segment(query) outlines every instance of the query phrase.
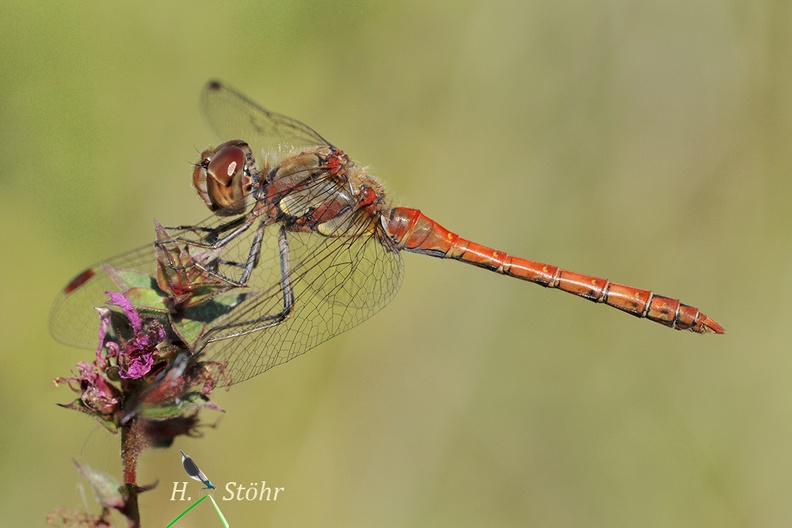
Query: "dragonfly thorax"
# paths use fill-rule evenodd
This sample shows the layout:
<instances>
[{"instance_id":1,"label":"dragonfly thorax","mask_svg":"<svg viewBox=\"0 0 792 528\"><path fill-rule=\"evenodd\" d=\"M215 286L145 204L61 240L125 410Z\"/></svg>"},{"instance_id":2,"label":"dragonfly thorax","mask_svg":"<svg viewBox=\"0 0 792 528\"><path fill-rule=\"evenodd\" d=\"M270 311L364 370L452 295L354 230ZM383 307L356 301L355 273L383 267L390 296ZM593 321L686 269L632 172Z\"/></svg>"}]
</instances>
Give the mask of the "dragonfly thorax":
<instances>
[{"instance_id":1,"label":"dragonfly thorax","mask_svg":"<svg viewBox=\"0 0 792 528\"><path fill-rule=\"evenodd\" d=\"M291 219L292 226L311 230L327 236L342 236L365 211L372 213L382 194L381 185L363 169L350 160L343 151L328 146L308 150L284 159L271 171L267 183L266 200L275 207L277 217Z\"/></svg>"}]
</instances>

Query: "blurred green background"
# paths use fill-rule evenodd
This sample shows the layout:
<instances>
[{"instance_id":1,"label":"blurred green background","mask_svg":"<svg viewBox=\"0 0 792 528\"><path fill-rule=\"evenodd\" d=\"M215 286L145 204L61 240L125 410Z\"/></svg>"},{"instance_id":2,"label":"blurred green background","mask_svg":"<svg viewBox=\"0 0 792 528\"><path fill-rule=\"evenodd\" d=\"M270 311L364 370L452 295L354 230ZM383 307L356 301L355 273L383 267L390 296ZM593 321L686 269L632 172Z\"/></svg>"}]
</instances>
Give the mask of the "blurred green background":
<instances>
[{"instance_id":1,"label":"blurred green background","mask_svg":"<svg viewBox=\"0 0 792 528\"><path fill-rule=\"evenodd\" d=\"M792 4L775 1L632 1L306 2L81 2L4 1L0 34L0 220L3 234L0 378L0 516L6 526L38 526L56 506L98 509L69 461L73 457L119 476L117 442L86 417L55 407L73 396L50 382L93 353L66 348L49 338L47 316L54 295L76 272L99 259L151 241L154 218L167 225L198 221L208 214L190 186L191 164L205 146L216 143L199 114L197 96L208 78L223 79L265 106L307 122L384 180L395 202L420 208L456 232L499 249L670 295L701 308L728 328L727 336L701 336L678 332L564 295L451 262L406 255L406 282L393 303L371 320L288 364L215 396L228 413L201 439L180 439L173 449L143 453L139 481L161 483L141 498L144 526L163 526L187 505L169 501L174 481L185 481L177 449L185 449L216 484L260 482L286 489L277 502L219 502L232 526L393 526L681 527L788 526L792 517L792 359L788 334L792 286L791 183L792 165ZM208 503L189 515L180 526L219 526Z\"/></svg>"}]
</instances>

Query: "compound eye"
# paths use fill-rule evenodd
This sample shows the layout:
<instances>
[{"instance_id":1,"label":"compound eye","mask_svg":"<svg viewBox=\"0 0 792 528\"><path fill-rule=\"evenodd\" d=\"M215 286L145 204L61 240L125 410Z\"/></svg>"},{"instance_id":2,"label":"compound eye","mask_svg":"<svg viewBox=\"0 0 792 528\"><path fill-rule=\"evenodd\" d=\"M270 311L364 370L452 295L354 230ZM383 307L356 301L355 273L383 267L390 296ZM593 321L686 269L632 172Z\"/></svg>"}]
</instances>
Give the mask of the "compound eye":
<instances>
[{"instance_id":1,"label":"compound eye","mask_svg":"<svg viewBox=\"0 0 792 528\"><path fill-rule=\"evenodd\" d=\"M251 188L251 178L246 172L246 162L248 158L249 148L245 142L232 141L219 146L206 169L206 190L211 202L210 209L222 216L239 214L245 210L245 199Z\"/></svg>"},{"instance_id":2,"label":"compound eye","mask_svg":"<svg viewBox=\"0 0 792 528\"><path fill-rule=\"evenodd\" d=\"M205 150L201 155L201 160L195 167L193 174L193 183L201 198L211 210L222 216L238 214L244 211L246 198L252 189L252 177L248 171L253 164L250 148L243 140L231 140L220 145L215 149Z\"/></svg>"},{"instance_id":3,"label":"compound eye","mask_svg":"<svg viewBox=\"0 0 792 528\"><path fill-rule=\"evenodd\" d=\"M208 164L207 169L208 177L213 179L217 182L226 187L232 184L233 181L239 179L237 176L244 171L246 154L242 149L236 146L228 146L219 151Z\"/></svg>"}]
</instances>

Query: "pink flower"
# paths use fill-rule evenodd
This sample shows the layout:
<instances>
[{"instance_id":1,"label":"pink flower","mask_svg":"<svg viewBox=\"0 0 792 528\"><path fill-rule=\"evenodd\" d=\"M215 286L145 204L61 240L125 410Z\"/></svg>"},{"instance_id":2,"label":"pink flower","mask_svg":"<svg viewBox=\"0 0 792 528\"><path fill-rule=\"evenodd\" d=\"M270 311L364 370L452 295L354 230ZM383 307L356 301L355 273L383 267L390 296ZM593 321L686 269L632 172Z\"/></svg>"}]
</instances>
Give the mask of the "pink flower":
<instances>
[{"instance_id":1,"label":"pink flower","mask_svg":"<svg viewBox=\"0 0 792 528\"><path fill-rule=\"evenodd\" d=\"M121 396L117 388L107 381L103 376L97 363L91 364L80 362L76 365L80 374L76 377L64 378L55 378L56 385L60 383L67 383L72 390L80 394L80 400L86 409L99 416L110 417L118 410Z\"/></svg>"},{"instance_id":2,"label":"pink flower","mask_svg":"<svg viewBox=\"0 0 792 528\"><path fill-rule=\"evenodd\" d=\"M100 329L100 345L96 355L100 357L102 345L107 348L107 358L116 357L119 368L119 377L127 379L139 379L148 374L152 367L157 354L157 346L165 340L166 332L162 324L155 320L147 323L144 328L142 320L129 299L121 293L111 292L106 292L110 298L107 304L112 304L121 308L129 323L133 334L131 338L127 340L120 338L120 343L104 340L110 321L110 314L103 314Z\"/></svg>"}]
</instances>

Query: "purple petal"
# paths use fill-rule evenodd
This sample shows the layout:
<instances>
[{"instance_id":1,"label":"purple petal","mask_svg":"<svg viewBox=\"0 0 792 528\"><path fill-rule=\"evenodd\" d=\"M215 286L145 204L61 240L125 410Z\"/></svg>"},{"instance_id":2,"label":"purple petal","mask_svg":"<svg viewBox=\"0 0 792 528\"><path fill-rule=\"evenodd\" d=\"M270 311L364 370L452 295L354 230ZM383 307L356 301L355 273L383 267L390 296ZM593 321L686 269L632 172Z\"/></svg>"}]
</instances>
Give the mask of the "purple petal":
<instances>
[{"instance_id":1,"label":"purple petal","mask_svg":"<svg viewBox=\"0 0 792 528\"><path fill-rule=\"evenodd\" d=\"M101 360L101 352L104 346L104 342L106 333L109 326L111 317L110 310L106 308L94 308L99 312L100 318L99 338L99 342L98 346L96 350L97 360Z\"/></svg>"},{"instance_id":2,"label":"purple petal","mask_svg":"<svg viewBox=\"0 0 792 528\"><path fill-rule=\"evenodd\" d=\"M149 327L149 334L156 344L160 343L164 341L166 337L166 333L165 328L161 325L156 325L156 327L154 328Z\"/></svg>"},{"instance_id":3,"label":"purple petal","mask_svg":"<svg viewBox=\"0 0 792 528\"><path fill-rule=\"evenodd\" d=\"M139 379L146 375L154 364L153 353L149 352L150 353L137 354L129 358L125 369L121 369L119 372L120 377L128 379Z\"/></svg>"},{"instance_id":4,"label":"purple petal","mask_svg":"<svg viewBox=\"0 0 792 528\"><path fill-rule=\"evenodd\" d=\"M109 359L118 357L120 350L120 344L110 341L106 342L107 353L106 357Z\"/></svg>"},{"instance_id":5,"label":"purple petal","mask_svg":"<svg viewBox=\"0 0 792 528\"><path fill-rule=\"evenodd\" d=\"M124 312L133 328L134 333L138 333L141 329L142 325L140 317L134 309L130 300L121 293L107 291L106 293L110 298L107 304L113 304L121 308Z\"/></svg>"}]
</instances>

